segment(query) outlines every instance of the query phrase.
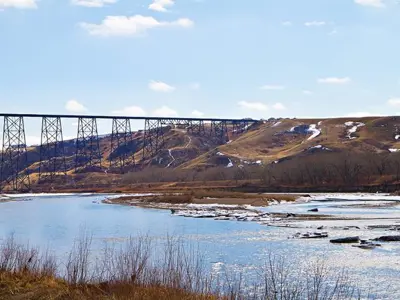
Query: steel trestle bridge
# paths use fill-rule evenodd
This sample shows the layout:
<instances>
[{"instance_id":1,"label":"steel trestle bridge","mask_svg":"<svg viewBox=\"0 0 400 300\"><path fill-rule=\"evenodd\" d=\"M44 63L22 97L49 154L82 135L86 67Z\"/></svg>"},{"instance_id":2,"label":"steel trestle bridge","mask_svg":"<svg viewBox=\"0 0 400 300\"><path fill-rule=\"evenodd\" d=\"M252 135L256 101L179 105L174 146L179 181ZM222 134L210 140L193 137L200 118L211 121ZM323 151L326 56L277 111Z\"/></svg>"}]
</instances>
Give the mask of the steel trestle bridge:
<instances>
[{"instance_id":1,"label":"steel trestle bridge","mask_svg":"<svg viewBox=\"0 0 400 300\"><path fill-rule=\"evenodd\" d=\"M212 139L218 144L222 144L228 142L228 132L235 136L247 131L249 126L259 121L251 119L194 118L117 116L97 115L28 114L0 113L0 117L4 118L0 173L0 190L28 191L31 185L30 174L38 172L39 176L39 182L51 182L62 175L66 175L68 170L72 169L77 173L84 169L93 170L101 170L102 166L119 173L124 173L132 169L137 165L155 156L164 148L164 136L171 127L178 126L185 129L189 134L206 137ZM24 122L25 118L36 118L42 121L38 163L28 155ZM112 121L108 162L104 163L96 121L104 119ZM66 143L72 141L64 141L63 134L62 119L78 119L77 137L73 141L74 153L67 153ZM135 142L130 122L134 120L144 120L144 129L140 138L140 142ZM141 152L139 161L135 161L134 154ZM72 157L72 168L71 163L66 161ZM30 166L37 164L37 168Z\"/></svg>"}]
</instances>

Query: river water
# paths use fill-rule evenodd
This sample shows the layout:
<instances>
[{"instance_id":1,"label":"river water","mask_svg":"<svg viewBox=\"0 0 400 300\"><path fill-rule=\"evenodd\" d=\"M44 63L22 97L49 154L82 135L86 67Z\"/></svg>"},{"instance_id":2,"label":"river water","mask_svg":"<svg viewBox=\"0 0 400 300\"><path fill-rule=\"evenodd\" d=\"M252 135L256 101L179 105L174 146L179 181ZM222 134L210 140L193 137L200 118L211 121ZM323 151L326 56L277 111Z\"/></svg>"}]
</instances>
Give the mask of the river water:
<instances>
[{"instance_id":1,"label":"river water","mask_svg":"<svg viewBox=\"0 0 400 300\"><path fill-rule=\"evenodd\" d=\"M18 201L0 203L0 240L13 232L18 241L52 249L61 254L69 251L74 240L80 233L83 227L93 235L93 247L102 248L105 241L125 239L130 236L147 234L151 236L163 238L167 235L175 235L196 243L204 254L211 269L217 271L224 267L239 271L253 270L264 263L270 253L278 253L301 263L316 258L323 259L329 265L339 269L344 267L349 270L352 277L363 290L369 292L378 299L400 299L400 243L389 243L373 250L364 250L346 245L334 245L325 239L315 240L287 239L300 230L295 228L281 228L264 226L253 222L217 221L212 219L186 218L172 215L169 210L146 209L134 207L105 204L100 203L107 195L37 195L16 198ZM346 236L371 235L370 232L350 229L346 231ZM296 211L306 204L300 204L296 206L281 206L288 210ZM343 232L333 230L329 232L330 237L343 236ZM389 233L374 231L373 237ZM328 211L332 211L329 205L323 204ZM270 208L270 210L279 210L278 205Z\"/></svg>"}]
</instances>

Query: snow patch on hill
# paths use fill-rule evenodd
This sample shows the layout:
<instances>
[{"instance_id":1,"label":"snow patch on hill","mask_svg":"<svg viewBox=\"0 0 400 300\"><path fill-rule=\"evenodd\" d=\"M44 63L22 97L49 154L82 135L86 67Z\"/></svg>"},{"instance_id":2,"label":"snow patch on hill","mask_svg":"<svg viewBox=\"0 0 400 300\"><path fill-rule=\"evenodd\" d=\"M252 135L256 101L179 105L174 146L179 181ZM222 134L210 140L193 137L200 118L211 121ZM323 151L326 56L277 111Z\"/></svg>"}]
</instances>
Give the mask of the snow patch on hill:
<instances>
[{"instance_id":1,"label":"snow patch on hill","mask_svg":"<svg viewBox=\"0 0 400 300\"><path fill-rule=\"evenodd\" d=\"M315 138L321 134L321 131L318 129L316 124L313 124L309 125L301 125L293 127L289 130L290 133L303 134L310 134L311 132L311 136L306 140L311 140Z\"/></svg>"},{"instance_id":2,"label":"snow patch on hill","mask_svg":"<svg viewBox=\"0 0 400 300\"><path fill-rule=\"evenodd\" d=\"M228 157L229 162L227 166L225 167L228 168L232 168L234 166L232 160L229 158Z\"/></svg>"},{"instance_id":3,"label":"snow patch on hill","mask_svg":"<svg viewBox=\"0 0 400 300\"><path fill-rule=\"evenodd\" d=\"M318 145L311 147L307 149L307 151L311 151L312 152L317 150L328 151L332 151L331 149L326 147L322 145Z\"/></svg>"},{"instance_id":4,"label":"snow patch on hill","mask_svg":"<svg viewBox=\"0 0 400 300\"><path fill-rule=\"evenodd\" d=\"M243 164L250 165L262 165L262 161L261 160L253 161L243 160L241 161Z\"/></svg>"},{"instance_id":5,"label":"snow patch on hill","mask_svg":"<svg viewBox=\"0 0 400 300\"><path fill-rule=\"evenodd\" d=\"M365 124L361 122L357 122L349 121L343 124L347 127L351 127L347 130L347 135L345 136L349 139L354 139L357 137L354 137L351 135L357 131L359 127L365 126Z\"/></svg>"},{"instance_id":6,"label":"snow patch on hill","mask_svg":"<svg viewBox=\"0 0 400 300\"><path fill-rule=\"evenodd\" d=\"M317 129L315 124L311 124L309 127L308 132L311 132L312 134L308 139L308 140L312 140L313 139L321 134L321 131L318 129Z\"/></svg>"}]
</instances>

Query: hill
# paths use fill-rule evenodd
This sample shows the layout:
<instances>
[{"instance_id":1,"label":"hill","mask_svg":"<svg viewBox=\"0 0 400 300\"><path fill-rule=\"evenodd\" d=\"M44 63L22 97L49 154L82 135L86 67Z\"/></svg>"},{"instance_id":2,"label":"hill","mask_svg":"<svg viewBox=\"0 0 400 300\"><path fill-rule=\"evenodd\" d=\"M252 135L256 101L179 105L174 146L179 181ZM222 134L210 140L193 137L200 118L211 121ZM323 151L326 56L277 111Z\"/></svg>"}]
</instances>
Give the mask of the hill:
<instances>
[{"instance_id":1,"label":"hill","mask_svg":"<svg viewBox=\"0 0 400 300\"><path fill-rule=\"evenodd\" d=\"M400 117L370 117L364 118L310 119L275 119L263 120L250 126L244 133L237 135L232 131L228 131L228 141L223 143L218 139L206 135L200 136L188 133L185 128L170 126L164 129L164 134L160 149L154 156L143 158L143 132L133 132L131 144L111 150L111 135L105 135L99 138L101 158L101 166L79 166L75 169L75 140L64 141L67 178L62 175L62 170L55 180L49 181L47 185L78 186L90 187L151 182L218 181L237 180L263 181L262 185L272 184L272 179L266 179L266 174L271 172L280 173L280 180L275 173L275 185L305 186L317 184L316 180L287 179L301 176L294 174L302 173L301 177L315 177L322 178L325 173L337 173L330 175L335 183L345 180L354 185L363 185L395 183L400 175L400 161L399 157L400 145ZM31 183L34 187L38 182L40 147L29 147L28 152L28 161L24 167L30 174ZM117 160L123 156L127 157L128 161L123 171L109 162ZM318 167L320 175L311 175L310 170ZM342 173L361 173L356 176ZM324 180L322 184L328 184L329 180ZM340 165L348 161L346 166ZM287 177L285 182L283 174Z\"/></svg>"}]
</instances>

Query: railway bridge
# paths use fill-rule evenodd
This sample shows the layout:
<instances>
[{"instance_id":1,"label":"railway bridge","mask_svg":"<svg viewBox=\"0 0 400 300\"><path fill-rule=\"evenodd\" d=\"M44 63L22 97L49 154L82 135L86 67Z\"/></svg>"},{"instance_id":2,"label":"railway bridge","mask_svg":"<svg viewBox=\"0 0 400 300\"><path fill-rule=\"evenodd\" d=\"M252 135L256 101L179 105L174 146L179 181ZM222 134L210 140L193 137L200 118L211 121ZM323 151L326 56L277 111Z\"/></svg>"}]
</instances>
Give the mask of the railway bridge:
<instances>
[{"instance_id":1,"label":"railway bridge","mask_svg":"<svg viewBox=\"0 0 400 300\"><path fill-rule=\"evenodd\" d=\"M26 167L30 164L28 156L28 147L26 143L25 122L27 118L41 119L41 141L38 147L39 156L38 165L39 182L50 182L61 175L67 174L66 151L66 143L72 143L75 150L73 155L74 173L86 168L99 169L106 166L110 170L122 173L127 171L158 154L163 149L164 141L164 136L171 127L176 126L185 129L188 133L213 139L218 143L222 144L228 141L228 132L234 135L238 135L246 131L249 126L259 121L251 119L188 118L116 116L96 115L29 114L0 113L0 118L4 119L2 142L0 174L0 191L25 191L30 190L31 183L30 176L33 172ZM110 155L105 163L100 146L97 122L104 119L111 120L112 124L110 139ZM76 139L66 141L63 137L63 126L61 122L66 119L72 119L77 120L77 128ZM140 131L140 149L132 151L134 137L131 127L131 120L140 120L144 122L144 129ZM135 161L134 153L141 152L140 161ZM121 155L112 155L117 151Z\"/></svg>"}]
</instances>

